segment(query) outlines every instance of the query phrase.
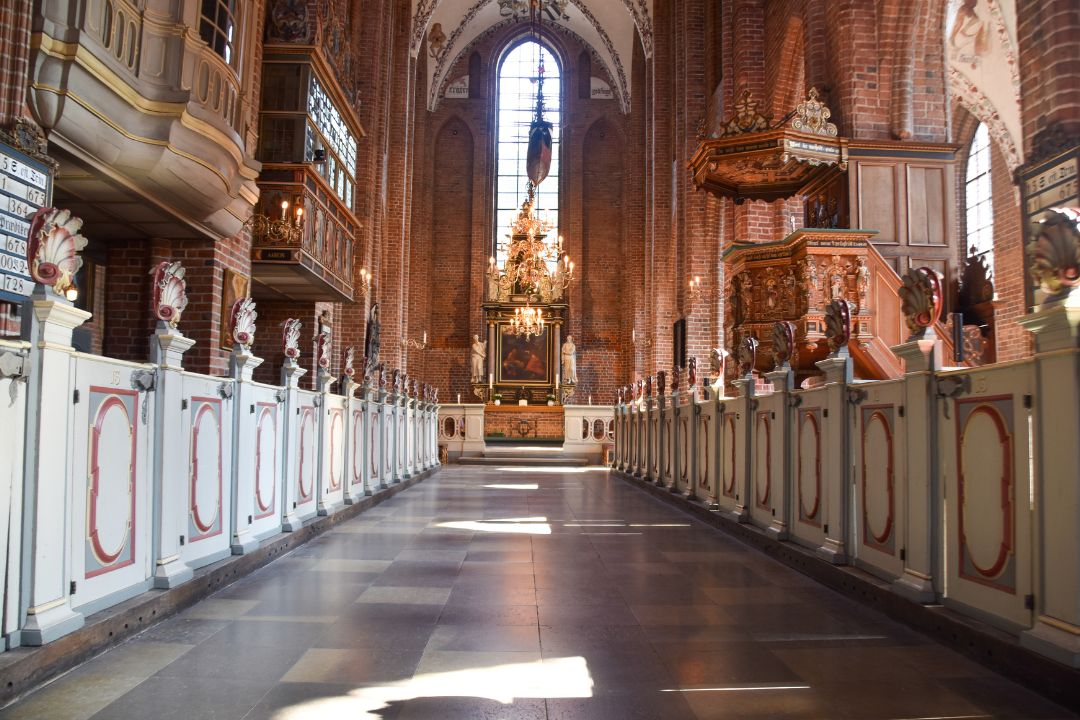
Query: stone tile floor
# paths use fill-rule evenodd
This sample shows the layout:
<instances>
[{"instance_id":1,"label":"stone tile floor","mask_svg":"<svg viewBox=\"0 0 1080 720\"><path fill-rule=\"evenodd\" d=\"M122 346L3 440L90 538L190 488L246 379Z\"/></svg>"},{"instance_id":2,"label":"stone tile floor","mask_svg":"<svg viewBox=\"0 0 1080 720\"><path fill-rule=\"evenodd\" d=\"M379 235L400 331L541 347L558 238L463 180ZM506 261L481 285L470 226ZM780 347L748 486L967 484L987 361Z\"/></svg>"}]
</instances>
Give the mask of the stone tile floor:
<instances>
[{"instance_id":1,"label":"stone tile floor","mask_svg":"<svg viewBox=\"0 0 1080 720\"><path fill-rule=\"evenodd\" d=\"M813 582L599 470L508 469L450 466L423 483L346 523L1 711L0 719L274 720L453 719L644 720L785 718L894 719L1070 718L1072 714L960 655Z\"/></svg>"}]
</instances>

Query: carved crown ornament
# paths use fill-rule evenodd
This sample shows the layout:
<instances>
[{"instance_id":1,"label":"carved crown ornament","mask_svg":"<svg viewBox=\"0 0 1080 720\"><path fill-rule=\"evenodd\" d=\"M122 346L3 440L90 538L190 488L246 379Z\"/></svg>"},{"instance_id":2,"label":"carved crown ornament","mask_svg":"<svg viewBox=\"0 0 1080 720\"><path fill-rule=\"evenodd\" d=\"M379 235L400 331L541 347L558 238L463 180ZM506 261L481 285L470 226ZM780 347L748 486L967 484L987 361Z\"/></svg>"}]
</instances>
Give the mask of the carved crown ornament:
<instances>
[{"instance_id":1,"label":"carved crown ornament","mask_svg":"<svg viewBox=\"0 0 1080 720\"><path fill-rule=\"evenodd\" d=\"M773 123L771 117L763 115L749 90L741 91L730 116L720 123L716 131L703 137L689 164L696 185L719 196L732 198L737 204L747 200L774 200L812 194L847 167L847 138L840 137L837 126L829 121L831 111L820 98L816 88L810 88L806 98L778 122Z\"/></svg>"},{"instance_id":2,"label":"carved crown ornament","mask_svg":"<svg viewBox=\"0 0 1080 720\"><path fill-rule=\"evenodd\" d=\"M1029 242L1026 251L1029 257L1029 272L1036 289L1044 294L1042 304L1058 303L1068 297L1080 283L1080 209L1062 208L1050 211L1040 224L1033 240Z\"/></svg>"},{"instance_id":3,"label":"carved crown ornament","mask_svg":"<svg viewBox=\"0 0 1080 720\"><path fill-rule=\"evenodd\" d=\"M910 268L902 277L902 285L898 291L901 302L901 310L905 317L906 323L911 333L909 340L921 339L933 333L933 327L940 317L943 300L941 282L937 272L928 267Z\"/></svg>"},{"instance_id":4,"label":"carved crown ornament","mask_svg":"<svg viewBox=\"0 0 1080 720\"><path fill-rule=\"evenodd\" d=\"M74 277L84 262L78 253L86 247L88 240L80 234L82 220L72 215L68 209L40 208L31 216L27 247L27 258L31 277L43 286L50 286L58 295L65 296L69 290L74 289Z\"/></svg>"},{"instance_id":5,"label":"carved crown ornament","mask_svg":"<svg viewBox=\"0 0 1080 720\"><path fill-rule=\"evenodd\" d=\"M153 268L150 273L153 277L152 284L152 305L154 316L171 327L176 328L188 303L185 278L186 270L179 261L163 261Z\"/></svg>"}]
</instances>

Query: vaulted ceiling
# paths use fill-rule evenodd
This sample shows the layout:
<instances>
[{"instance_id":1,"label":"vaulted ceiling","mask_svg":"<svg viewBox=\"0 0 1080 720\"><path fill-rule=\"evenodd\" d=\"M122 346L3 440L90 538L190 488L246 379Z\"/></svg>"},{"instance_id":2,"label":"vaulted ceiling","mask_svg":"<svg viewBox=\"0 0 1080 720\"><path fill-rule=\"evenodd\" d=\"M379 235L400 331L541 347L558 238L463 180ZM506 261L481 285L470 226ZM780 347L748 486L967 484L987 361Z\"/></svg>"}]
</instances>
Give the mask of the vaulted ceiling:
<instances>
[{"instance_id":1,"label":"vaulted ceiling","mask_svg":"<svg viewBox=\"0 0 1080 720\"><path fill-rule=\"evenodd\" d=\"M413 0L413 17L411 52L415 58L428 38L428 108L434 109L453 78L448 76L458 58L462 57L474 42L490 30L516 21L526 28L529 0ZM543 4L543 24L556 26L575 35L592 48L613 81L613 91L625 113L630 107L630 78L636 29L640 36L645 58L652 57L652 0L546 0Z\"/></svg>"}]
</instances>

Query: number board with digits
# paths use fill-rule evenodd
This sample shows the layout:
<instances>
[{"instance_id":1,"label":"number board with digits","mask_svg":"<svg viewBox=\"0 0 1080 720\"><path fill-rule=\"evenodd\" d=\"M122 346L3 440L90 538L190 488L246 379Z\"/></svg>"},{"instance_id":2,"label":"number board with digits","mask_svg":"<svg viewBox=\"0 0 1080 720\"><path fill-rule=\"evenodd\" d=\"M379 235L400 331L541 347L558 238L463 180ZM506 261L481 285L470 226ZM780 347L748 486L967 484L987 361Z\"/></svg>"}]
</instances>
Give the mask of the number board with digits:
<instances>
[{"instance_id":1,"label":"number board with digits","mask_svg":"<svg viewBox=\"0 0 1080 720\"><path fill-rule=\"evenodd\" d=\"M39 209L48 205L51 200L53 179L51 169L45 164L28 156L5 143L0 142L0 301L22 302L32 291L33 283L30 277L26 255L30 216Z\"/></svg>"}]
</instances>

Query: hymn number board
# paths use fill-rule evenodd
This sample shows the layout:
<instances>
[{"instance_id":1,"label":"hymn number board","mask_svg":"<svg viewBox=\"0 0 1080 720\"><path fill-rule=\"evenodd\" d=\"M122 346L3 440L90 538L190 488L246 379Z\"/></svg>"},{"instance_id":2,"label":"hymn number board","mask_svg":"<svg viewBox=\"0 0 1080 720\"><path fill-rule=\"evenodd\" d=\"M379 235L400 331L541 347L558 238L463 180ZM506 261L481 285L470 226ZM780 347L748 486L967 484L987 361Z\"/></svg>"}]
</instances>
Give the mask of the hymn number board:
<instances>
[{"instance_id":1,"label":"hymn number board","mask_svg":"<svg viewBox=\"0 0 1080 720\"><path fill-rule=\"evenodd\" d=\"M39 209L48 205L51 200L53 182L51 168L0 141L0 301L21 302L32 292L33 282L30 277L26 255L30 216Z\"/></svg>"}]
</instances>

